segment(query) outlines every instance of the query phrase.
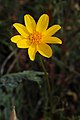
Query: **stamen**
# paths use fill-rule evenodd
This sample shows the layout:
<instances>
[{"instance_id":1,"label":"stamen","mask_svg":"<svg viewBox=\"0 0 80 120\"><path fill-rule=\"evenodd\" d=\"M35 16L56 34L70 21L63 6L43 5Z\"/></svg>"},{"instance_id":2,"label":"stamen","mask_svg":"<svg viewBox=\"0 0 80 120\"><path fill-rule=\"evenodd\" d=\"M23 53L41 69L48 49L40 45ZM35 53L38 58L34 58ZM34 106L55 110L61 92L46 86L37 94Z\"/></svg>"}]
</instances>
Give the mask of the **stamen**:
<instances>
[{"instance_id":1,"label":"stamen","mask_svg":"<svg viewBox=\"0 0 80 120\"><path fill-rule=\"evenodd\" d=\"M35 44L39 44L41 41L42 37L41 33L40 33L36 31L34 32L31 34L30 34L29 38L31 42Z\"/></svg>"}]
</instances>

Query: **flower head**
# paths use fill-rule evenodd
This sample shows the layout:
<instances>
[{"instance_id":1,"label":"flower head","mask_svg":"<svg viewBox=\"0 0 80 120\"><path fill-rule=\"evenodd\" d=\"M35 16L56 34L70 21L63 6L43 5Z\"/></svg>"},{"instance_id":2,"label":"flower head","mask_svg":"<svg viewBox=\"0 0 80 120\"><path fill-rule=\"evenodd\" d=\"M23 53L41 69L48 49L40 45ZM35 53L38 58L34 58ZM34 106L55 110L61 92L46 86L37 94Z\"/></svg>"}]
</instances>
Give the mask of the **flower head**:
<instances>
[{"instance_id":1,"label":"flower head","mask_svg":"<svg viewBox=\"0 0 80 120\"><path fill-rule=\"evenodd\" d=\"M13 25L19 33L21 35L16 35L11 38L11 41L15 43L16 43L18 48L28 48L28 53L30 60L34 61L36 53L38 52L45 57L50 58L52 55L52 51L51 47L47 44L62 44L62 42L59 38L51 36L53 35L60 29L61 29L60 25L54 25L49 28L48 29L49 20L49 16L46 14L41 15L41 16L38 21L36 25L36 23L33 17L28 14L24 16L25 26L19 23L14 23Z\"/></svg>"}]
</instances>

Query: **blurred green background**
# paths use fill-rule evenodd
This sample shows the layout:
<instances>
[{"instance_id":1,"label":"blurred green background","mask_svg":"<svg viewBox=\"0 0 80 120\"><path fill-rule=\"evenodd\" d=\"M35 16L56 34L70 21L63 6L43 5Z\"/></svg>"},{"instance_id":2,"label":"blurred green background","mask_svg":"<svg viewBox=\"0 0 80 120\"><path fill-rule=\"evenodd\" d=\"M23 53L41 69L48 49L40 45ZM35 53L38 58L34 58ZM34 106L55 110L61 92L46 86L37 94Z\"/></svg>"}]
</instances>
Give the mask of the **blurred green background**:
<instances>
[{"instance_id":1,"label":"blurred green background","mask_svg":"<svg viewBox=\"0 0 80 120\"><path fill-rule=\"evenodd\" d=\"M12 109L12 106L15 105L16 107L16 112L19 119L20 120L80 120L80 1L78 0L0 0L0 120L9 120L10 113ZM33 62L30 61L27 53L27 49L18 49L14 43L11 43L10 38L18 32L12 27L13 23L18 22L24 24L24 14L28 14L32 15L35 19L37 22L38 18L44 13L48 14L50 18L50 22L49 26L53 25L54 24L58 24L62 26L62 28L55 36L59 37L63 42L63 44L61 45L52 45L53 53L53 57L49 59L43 58L45 63L46 69L49 74L50 83L51 83L53 102L54 107L53 108L53 118L50 118L49 111L45 106L44 87L44 74L40 64L40 62L37 54L36 58L37 59Z\"/></svg>"}]
</instances>

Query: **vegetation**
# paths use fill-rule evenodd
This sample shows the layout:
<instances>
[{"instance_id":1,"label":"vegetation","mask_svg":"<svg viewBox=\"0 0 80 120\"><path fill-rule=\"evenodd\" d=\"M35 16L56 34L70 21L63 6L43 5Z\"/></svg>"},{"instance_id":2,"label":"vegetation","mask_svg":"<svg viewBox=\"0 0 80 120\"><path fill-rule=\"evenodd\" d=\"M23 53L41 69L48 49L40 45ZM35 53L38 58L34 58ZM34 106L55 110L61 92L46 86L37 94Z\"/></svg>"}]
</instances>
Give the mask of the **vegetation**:
<instances>
[{"instance_id":1,"label":"vegetation","mask_svg":"<svg viewBox=\"0 0 80 120\"><path fill-rule=\"evenodd\" d=\"M19 120L80 120L80 92L79 94L80 88L80 5L79 0L23 0L0 0L0 120L13 120L11 119L10 118L10 114L12 110L13 106L15 106L17 116ZM13 23L19 22L20 23L24 24L24 22L23 18L25 14L29 14L33 16L35 18L36 22L40 16L41 15L45 13L48 14L50 18L50 22L49 27L54 24L58 24L62 27L61 29L55 36L59 37L63 42L63 44L61 45L51 45L51 46L53 50L53 55L52 57L48 59L43 57L39 58L39 54L36 55L36 58L34 62L30 61L29 57L28 56L27 49L18 49L15 44L10 41L11 37L17 34L17 32L13 27ZM45 80L49 79L49 81Z\"/></svg>"}]
</instances>

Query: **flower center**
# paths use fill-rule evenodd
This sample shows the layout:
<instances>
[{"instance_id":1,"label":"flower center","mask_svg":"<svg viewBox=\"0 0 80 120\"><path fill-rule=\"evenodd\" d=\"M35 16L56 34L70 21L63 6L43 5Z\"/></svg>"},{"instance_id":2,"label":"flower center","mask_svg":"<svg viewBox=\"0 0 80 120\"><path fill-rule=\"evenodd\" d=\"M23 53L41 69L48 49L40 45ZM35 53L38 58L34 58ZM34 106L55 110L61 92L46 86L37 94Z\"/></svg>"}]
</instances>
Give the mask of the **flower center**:
<instances>
[{"instance_id":1,"label":"flower center","mask_svg":"<svg viewBox=\"0 0 80 120\"><path fill-rule=\"evenodd\" d=\"M40 33L36 31L32 33L31 33L29 37L29 38L32 43L39 44L41 41L42 37L41 33Z\"/></svg>"}]
</instances>

